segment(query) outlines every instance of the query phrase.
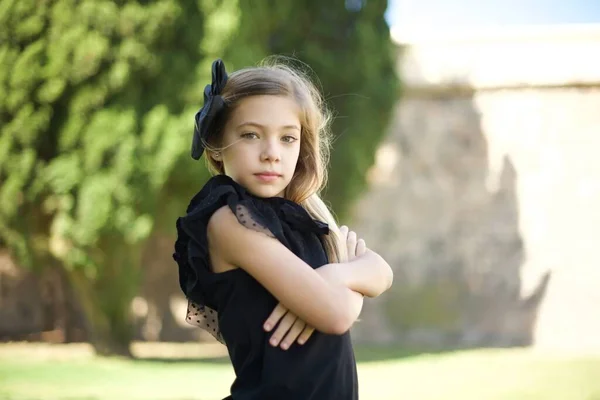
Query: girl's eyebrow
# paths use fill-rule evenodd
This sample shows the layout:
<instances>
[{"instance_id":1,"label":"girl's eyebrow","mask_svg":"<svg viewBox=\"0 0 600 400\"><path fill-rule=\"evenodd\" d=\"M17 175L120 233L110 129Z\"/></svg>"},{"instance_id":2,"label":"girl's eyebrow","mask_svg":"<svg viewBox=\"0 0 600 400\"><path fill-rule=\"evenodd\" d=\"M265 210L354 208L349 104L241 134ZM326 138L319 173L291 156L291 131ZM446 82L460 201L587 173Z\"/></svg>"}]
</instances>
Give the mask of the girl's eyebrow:
<instances>
[{"instance_id":1,"label":"girl's eyebrow","mask_svg":"<svg viewBox=\"0 0 600 400\"><path fill-rule=\"evenodd\" d=\"M265 126L258 123L249 121L250 122L244 122L238 125L236 128L237 129L244 126L253 126L264 130ZM291 125L287 125L281 126L281 129L294 129L300 131L300 127L295 124Z\"/></svg>"}]
</instances>

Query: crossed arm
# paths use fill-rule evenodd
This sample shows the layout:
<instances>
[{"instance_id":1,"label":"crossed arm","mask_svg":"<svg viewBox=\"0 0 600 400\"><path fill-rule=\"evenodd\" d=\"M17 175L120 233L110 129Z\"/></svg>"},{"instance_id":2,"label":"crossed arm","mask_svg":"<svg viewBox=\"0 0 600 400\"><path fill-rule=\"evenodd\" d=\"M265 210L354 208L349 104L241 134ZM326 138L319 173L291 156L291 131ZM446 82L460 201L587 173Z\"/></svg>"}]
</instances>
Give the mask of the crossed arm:
<instances>
[{"instance_id":1,"label":"crossed arm","mask_svg":"<svg viewBox=\"0 0 600 400\"><path fill-rule=\"evenodd\" d=\"M277 327L271 338L271 344L285 349L295 341L303 343L315 329L329 334L342 334L347 331L358 317L362 306L363 295L370 297L377 296L389 288L393 279L391 268L380 256L366 248L363 241L357 240L355 234L342 227L342 235L346 236L349 253L349 261L344 263L328 264L315 270L295 255L278 241L259 232L252 231L241 225L228 207L223 207L212 215L208 227L208 236L211 252L227 263L244 269L258 281L279 300L279 304L265 323L265 330L269 331Z\"/></svg>"}]
</instances>

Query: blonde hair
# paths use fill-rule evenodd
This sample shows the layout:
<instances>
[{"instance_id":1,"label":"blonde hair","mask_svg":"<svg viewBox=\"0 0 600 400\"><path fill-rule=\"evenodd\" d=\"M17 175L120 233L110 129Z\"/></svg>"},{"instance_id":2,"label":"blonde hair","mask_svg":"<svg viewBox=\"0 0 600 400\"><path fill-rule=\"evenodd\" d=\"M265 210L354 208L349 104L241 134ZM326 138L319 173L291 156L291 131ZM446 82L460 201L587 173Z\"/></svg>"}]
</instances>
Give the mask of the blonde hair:
<instances>
[{"instance_id":1,"label":"blonde hair","mask_svg":"<svg viewBox=\"0 0 600 400\"><path fill-rule=\"evenodd\" d=\"M330 262L343 262L348 260L346 244L342 239L337 223L331 211L320 197L320 192L327 184L327 166L329 159L331 134L330 129L331 115L318 89L304 73L283 63L281 57L272 57L263 61L259 66L241 69L230 74L221 95L227 106L212 126L209 143L204 143L208 151L218 151L218 141L226 122L240 100L248 96L263 95L287 96L295 100L301 109L300 121L302 127L299 158L294 175L285 190L284 197L301 205L313 219L329 224L330 234L323 236L323 243ZM223 164L207 155L206 160L212 174L224 174Z\"/></svg>"}]
</instances>

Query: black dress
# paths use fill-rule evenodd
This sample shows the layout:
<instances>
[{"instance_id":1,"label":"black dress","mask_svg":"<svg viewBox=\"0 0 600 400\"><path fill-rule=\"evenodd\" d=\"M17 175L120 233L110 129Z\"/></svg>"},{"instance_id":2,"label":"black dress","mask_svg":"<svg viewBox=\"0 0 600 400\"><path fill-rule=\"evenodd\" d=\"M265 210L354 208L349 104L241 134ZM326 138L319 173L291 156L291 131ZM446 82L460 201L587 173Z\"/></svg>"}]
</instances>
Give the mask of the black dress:
<instances>
[{"instance_id":1,"label":"black dress","mask_svg":"<svg viewBox=\"0 0 600 400\"><path fill-rule=\"evenodd\" d=\"M207 224L212 214L224 205L228 205L240 222L249 228L258 230L276 238L301 259L315 269L329 262L320 237L329 232L327 225L315 220L298 204L282 198L261 198L252 195L228 176L219 175L210 179L190 203L186 215L177 220L178 238L175 245L174 258L178 264L180 285L189 301L187 321L208 330L227 347L236 377L231 387L231 400L358 400L357 370L349 331L342 335L331 335L316 331L304 345L294 344L287 350L271 346L268 341L272 333L263 331L263 324L279 301L241 267L221 273L212 273L208 255Z\"/></svg>"}]
</instances>

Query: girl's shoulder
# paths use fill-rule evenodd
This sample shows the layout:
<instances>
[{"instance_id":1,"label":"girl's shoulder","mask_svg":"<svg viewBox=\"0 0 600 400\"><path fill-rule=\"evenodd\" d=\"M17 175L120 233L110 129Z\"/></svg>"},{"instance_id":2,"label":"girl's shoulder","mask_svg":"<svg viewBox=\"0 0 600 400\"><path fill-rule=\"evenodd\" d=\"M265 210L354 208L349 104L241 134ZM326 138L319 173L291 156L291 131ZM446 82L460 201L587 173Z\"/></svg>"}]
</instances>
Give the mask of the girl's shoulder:
<instances>
[{"instance_id":1,"label":"girl's shoulder","mask_svg":"<svg viewBox=\"0 0 600 400\"><path fill-rule=\"evenodd\" d=\"M210 178L199 191L191 199L186 211L186 216L199 210L210 206L216 202L230 196L234 196L238 199L243 199L247 197L247 194L244 188L227 175L217 175Z\"/></svg>"},{"instance_id":2,"label":"girl's shoulder","mask_svg":"<svg viewBox=\"0 0 600 400\"><path fill-rule=\"evenodd\" d=\"M313 232L320 235L329 234L329 229L326 223L313 219L303 206L288 199L278 197L262 198L254 196L229 176L225 175L217 175L210 178L201 189L191 200L187 208L185 217L180 218L182 224L192 227L199 227L198 222L203 222L200 227L205 228L213 214L218 210L226 205L233 212L239 223L251 229L260 231L279 239L283 239L282 225L286 225L298 230Z\"/></svg>"},{"instance_id":3,"label":"girl's shoulder","mask_svg":"<svg viewBox=\"0 0 600 400\"><path fill-rule=\"evenodd\" d=\"M253 227L257 230L261 227L267 227L271 230L277 230L277 213L271 212L269 203L253 196L242 186L226 175L216 175L209 179L201 189L191 200L186 211L186 215L178 219L183 227L192 230L196 230L198 234L206 235L206 228L210 220L217 211L227 207L236 216L239 223L247 227Z\"/></svg>"}]
</instances>

